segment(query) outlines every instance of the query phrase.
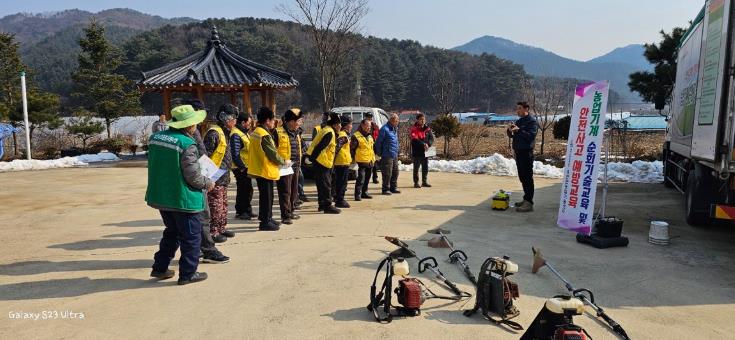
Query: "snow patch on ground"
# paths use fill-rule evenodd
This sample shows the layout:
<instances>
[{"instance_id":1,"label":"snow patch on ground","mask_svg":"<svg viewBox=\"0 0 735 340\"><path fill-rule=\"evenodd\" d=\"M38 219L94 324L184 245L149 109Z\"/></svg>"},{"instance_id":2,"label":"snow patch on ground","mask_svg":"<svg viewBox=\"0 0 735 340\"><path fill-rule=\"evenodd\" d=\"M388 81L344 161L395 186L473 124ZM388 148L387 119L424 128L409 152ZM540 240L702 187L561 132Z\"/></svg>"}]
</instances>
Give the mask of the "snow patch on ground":
<instances>
[{"instance_id":1,"label":"snow patch on ground","mask_svg":"<svg viewBox=\"0 0 735 340\"><path fill-rule=\"evenodd\" d=\"M517 171L515 160L506 158L498 153L488 157L481 157L469 160L429 160L429 170L435 172L447 172L473 174L487 174L499 176L517 176ZM631 163L610 163L608 169L608 177L610 181L648 183L659 183L663 181L663 164L659 161L651 162L635 161ZM535 176L553 178L562 178L564 174L563 169L537 161L533 165L533 171ZM400 171L412 171L412 165L400 165ZM603 178L603 168L598 177Z\"/></svg>"},{"instance_id":2,"label":"snow patch on ground","mask_svg":"<svg viewBox=\"0 0 735 340\"><path fill-rule=\"evenodd\" d=\"M498 153L488 157L481 157L469 160L458 160L454 161L448 160L429 160L429 170L437 172L447 172L477 174L487 174L499 176L517 176L517 170L515 160L506 158ZM533 167L533 171L535 175L543 177L560 178L563 176L562 169L535 161ZM412 165L401 165L401 170L407 171L412 170Z\"/></svg>"},{"instance_id":3,"label":"snow patch on ground","mask_svg":"<svg viewBox=\"0 0 735 340\"><path fill-rule=\"evenodd\" d=\"M659 183L663 182L663 163L660 161L649 162L643 161L635 161L631 163L610 163L608 167L608 179L611 181L627 182L650 183ZM600 178L602 178L603 174L601 169L600 174Z\"/></svg>"},{"instance_id":4,"label":"snow patch on ground","mask_svg":"<svg viewBox=\"0 0 735 340\"><path fill-rule=\"evenodd\" d=\"M72 157L66 157L58 159L48 160L15 160L8 162L0 162L0 172L20 171L29 170L42 170L56 168L63 168L88 165L88 163L112 161L119 161L120 159L112 153L106 152L102 152L97 154L88 154Z\"/></svg>"}]
</instances>

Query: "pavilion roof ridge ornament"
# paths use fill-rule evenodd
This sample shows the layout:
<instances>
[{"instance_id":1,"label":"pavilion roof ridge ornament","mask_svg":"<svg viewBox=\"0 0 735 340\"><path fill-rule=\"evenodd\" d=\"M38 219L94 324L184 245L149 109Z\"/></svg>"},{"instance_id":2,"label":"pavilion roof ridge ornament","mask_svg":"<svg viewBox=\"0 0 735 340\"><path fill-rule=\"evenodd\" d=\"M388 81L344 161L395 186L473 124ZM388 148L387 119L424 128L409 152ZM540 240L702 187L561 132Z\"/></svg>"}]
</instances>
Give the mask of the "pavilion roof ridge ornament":
<instances>
[{"instance_id":1,"label":"pavilion roof ridge ornament","mask_svg":"<svg viewBox=\"0 0 735 340\"><path fill-rule=\"evenodd\" d=\"M220 39L218 31L216 25L212 25L211 30L211 36L210 41L209 43L216 46L220 45L224 45Z\"/></svg>"}]
</instances>

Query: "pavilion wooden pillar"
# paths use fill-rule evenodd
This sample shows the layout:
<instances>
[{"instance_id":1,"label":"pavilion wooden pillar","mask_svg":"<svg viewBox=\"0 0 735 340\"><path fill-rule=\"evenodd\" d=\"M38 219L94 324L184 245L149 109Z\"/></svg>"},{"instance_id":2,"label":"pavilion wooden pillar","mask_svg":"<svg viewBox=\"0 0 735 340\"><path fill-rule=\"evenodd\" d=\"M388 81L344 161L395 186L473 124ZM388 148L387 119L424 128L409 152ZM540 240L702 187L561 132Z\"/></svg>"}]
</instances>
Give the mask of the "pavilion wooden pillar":
<instances>
[{"instance_id":1,"label":"pavilion wooden pillar","mask_svg":"<svg viewBox=\"0 0 735 340\"><path fill-rule=\"evenodd\" d=\"M236 93L231 91L229 92L230 96L230 103L233 105L237 106L237 98L235 94Z\"/></svg>"},{"instance_id":2,"label":"pavilion wooden pillar","mask_svg":"<svg viewBox=\"0 0 735 340\"><path fill-rule=\"evenodd\" d=\"M268 107L269 105L270 109L275 113L276 112L276 108L275 91L273 90L268 90L269 96L268 94L269 100Z\"/></svg>"},{"instance_id":3,"label":"pavilion wooden pillar","mask_svg":"<svg viewBox=\"0 0 735 340\"><path fill-rule=\"evenodd\" d=\"M166 117L169 121L171 118L171 112L170 101L171 93L169 89L164 87L163 92L163 111L166 116Z\"/></svg>"},{"instance_id":4,"label":"pavilion wooden pillar","mask_svg":"<svg viewBox=\"0 0 735 340\"><path fill-rule=\"evenodd\" d=\"M206 106L204 98L205 98L204 95L203 87L200 85L196 87L196 90L197 98Z\"/></svg>"},{"instance_id":5,"label":"pavilion wooden pillar","mask_svg":"<svg viewBox=\"0 0 735 340\"><path fill-rule=\"evenodd\" d=\"M243 110L249 114L252 115L252 105L250 97L250 91L249 87L245 86L243 88Z\"/></svg>"},{"instance_id":6,"label":"pavilion wooden pillar","mask_svg":"<svg viewBox=\"0 0 735 340\"><path fill-rule=\"evenodd\" d=\"M268 106L267 95L267 91L262 89L260 90L261 100L261 106Z\"/></svg>"}]
</instances>

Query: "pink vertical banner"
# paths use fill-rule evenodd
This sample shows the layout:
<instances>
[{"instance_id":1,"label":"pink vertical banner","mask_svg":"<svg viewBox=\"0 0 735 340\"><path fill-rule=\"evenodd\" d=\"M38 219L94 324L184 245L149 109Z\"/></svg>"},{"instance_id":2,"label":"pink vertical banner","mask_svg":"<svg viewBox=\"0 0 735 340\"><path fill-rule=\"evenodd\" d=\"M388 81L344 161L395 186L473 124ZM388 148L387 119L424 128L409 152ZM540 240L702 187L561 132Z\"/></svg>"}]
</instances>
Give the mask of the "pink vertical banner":
<instances>
[{"instance_id":1,"label":"pink vertical banner","mask_svg":"<svg viewBox=\"0 0 735 340\"><path fill-rule=\"evenodd\" d=\"M579 84L575 90L567 148L564 172L557 223L559 227L572 231L590 235L594 218L595 199L603 139L609 90L609 81L598 81Z\"/></svg>"}]
</instances>

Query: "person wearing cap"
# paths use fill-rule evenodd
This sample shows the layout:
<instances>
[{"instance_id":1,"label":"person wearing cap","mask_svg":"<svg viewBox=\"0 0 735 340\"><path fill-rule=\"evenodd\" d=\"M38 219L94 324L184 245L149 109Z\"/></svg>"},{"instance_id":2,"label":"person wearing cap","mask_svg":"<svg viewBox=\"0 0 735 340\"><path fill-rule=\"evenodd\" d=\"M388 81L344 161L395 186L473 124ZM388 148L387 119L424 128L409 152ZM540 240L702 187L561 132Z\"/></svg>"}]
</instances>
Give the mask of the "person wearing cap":
<instances>
[{"instance_id":1,"label":"person wearing cap","mask_svg":"<svg viewBox=\"0 0 735 340\"><path fill-rule=\"evenodd\" d=\"M368 112L363 116L370 122L370 131L373 137L373 141L377 140L380 128L378 126L374 121L373 112ZM371 174L369 172L367 178L370 179L372 173L372 179L374 184L379 184L378 175L378 168L377 164L371 168ZM379 156L376 154L376 162L379 160Z\"/></svg>"},{"instance_id":2,"label":"person wearing cap","mask_svg":"<svg viewBox=\"0 0 735 340\"><path fill-rule=\"evenodd\" d=\"M298 199L298 172L300 171L301 149L302 140L298 133L300 109L293 108L286 111L283 117L283 125L276 128L274 132L274 140L279 156L286 160L290 160L293 174L285 175L280 177L276 184L279 198L279 203L281 215L281 222L288 225L293 224L293 220L300 219L299 215L294 214L295 203Z\"/></svg>"},{"instance_id":3,"label":"person wearing cap","mask_svg":"<svg viewBox=\"0 0 735 340\"><path fill-rule=\"evenodd\" d=\"M248 175L256 180L259 192L259 218L260 222L259 231L276 231L280 229L280 223L274 221L272 217L273 193L274 182L280 178L279 167L290 162L285 160L279 155L270 132L275 126L275 115L268 107L262 107L258 110L256 127L250 135L251 139L249 150L248 163Z\"/></svg>"},{"instance_id":4,"label":"person wearing cap","mask_svg":"<svg viewBox=\"0 0 735 340\"><path fill-rule=\"evenodd\" d=\"M209 206L206 191L204 195L205 205L205 209L199 215L202 222L201 243L201 254L200 252L201 262L218 264L227 263L229 262L230 258L224 255L220 250L216 248L216 245L209 230ZM196 143L197 149L200 155L205 155L207 154L199 128L195 128L192 136ZM206 106L198 99L191 99L184 102L185 105L190 105L196 110L202 110L206 112Z\"/></svg>"},{"instance_id":5,"label":"person wearing cap","mask_svg":"<svg viewBox=\"0 0 735 340\"><path fill-rule=\"evenodd\" d=\"M338 113L329 113L329 118L314 138L307 151L310 160L313 164L313 169L316 181L318 196L318 211L322 211L326 214L338 214L342 211L332 205L332 172L336 155L337 135L341 129L341 121Z\"/></svg>"},{"instance_id":6,"label":"person wearing cap","mask_svg":"<svg viewBox=\"0 0 735 340\"><path fill-rule=\"evenodd\" d=\"M350 133L352 130L352 121L350 117L343 115L341 118L341 128L338 134L336 149L336 154L334 164L334 177L335 199L335 206L339 208L350 208L349 204L345 199L345 195L349 178L349 168L352 162L352 158L350 150Z\"/></svg>"},{"instance_id":7,"label":"person wearing cap","mask_svg":"<svg viewBox=\"0 0 735 340\"><path fill-rule=\"evenodd\" d=\"M159 120L153 122L152 127L152 132L154 133L166 130L168 128L166 118L166 114L162 112L159 116Z\"/></svg>"},{"instance_id":8,"label":"person wearing cap","mask_svg":"<svg viewBox=\"0 0 735 340\"><path fill-rule=\"evenodd\" d=\"M231 130L230 137L230 147L232 156L232 171L236 179L237 190L235 202L235 217L244 220L251 220L259 215L253 213L253 209L251 204L253 193L252 179L248 175L248 170L247 166L249 154L250 137L249 134L252 121L251 116L247 113L240 113L237 118L235 127Z\"/></svg>"},{"instance_id":9,"label":"person wearing cap","mask_svg":"<svg viewBox=\"0 0 735 340\"><path fill-rule=\"evenodd\" d=\"M353 160L358 166L357 176L355 186L355 201L360 201L363 199L371 199L372 197L368 192L368 185L370 181L370 175L375 164L374 143L374 139L371 130L371 122L367 119L363 119L360 124L359 128L352 136L350 144L350 148Z\"/></svg>"},{"instance_id":10,"label":"person wearing cap","mask_svg":"<svg viewBox=\"0 0 735 340\"><path fill-rule=\"evenodd\" d=\"M231 180L229 174L232 163L232 154L228 144L230 131L234 128L239 111L237 107L231 104L226 104L221 106L216 116L217 124L210 127L204 137L204 143L208 156L224 173L216 182L216 187L207 193L210 213L210 232L215 242L220 243L226 241L228 237L235 237L234 232L227 230L227 188Z\"/></svg>"},{"instance_id":11,"label":"person wearing cap","mask_svg":"<svg viewBox=\"0 0 735 340\"><path fill-rule=\"evenodd\" d=\"M375 144L376 154L381 157L382 189L382 195L400 194L400 192L397 188L397 181L399 173L398 168L399 141L398 136L398 130L399 118L395 113L390 116L389 122L381 128Z\"/></svg>"},{"instance_id":12,"label":"person wearing cap","mask_svg":"<svg viewBox=\"0 0 735 340\"><path fill-rule=\"evenodd\" d=\"M413 174L414 188L431 187L431 186L428 182L428 159L425 154L428 149L433 145L434 137L431 129L426 123L426 119L423 113L419 113L416 117L416 121L410 130L411 147L411 151L413 163ZM419 185L419 168L421 168L422 180L421 185Z\"/></svg>"},{"instance_id":13,"label":"person wearing cap","mask_svg":"<svg viewBox=\"0 0 735 340\"><path fill-rule=\"evenodd\" d=\"M159 210L165 227L158 249L154 256L154 262L150 276L163 280L175 276L175 271L167 269L177 250L181 246L181 255L179 261L179 275L178 284L182 285L202 281L207 278L206 273L197 272L201 238L201 225L200 213L204 210L205 204L203 191L214 187L215 183L202 175L198 162L199 154L195 141L192 136L197 125L205 119L206 111L196 110L190 105L176 106L171 112L172 120L168 123L169 129L152 134L149 139L148 162L148 181L145 199L148 205Z\"/></svg>"}]
</instances>

